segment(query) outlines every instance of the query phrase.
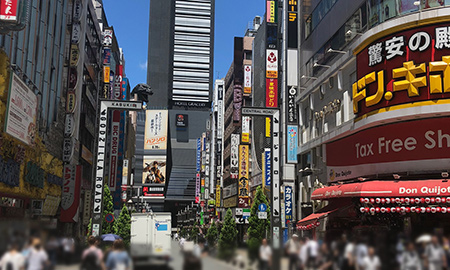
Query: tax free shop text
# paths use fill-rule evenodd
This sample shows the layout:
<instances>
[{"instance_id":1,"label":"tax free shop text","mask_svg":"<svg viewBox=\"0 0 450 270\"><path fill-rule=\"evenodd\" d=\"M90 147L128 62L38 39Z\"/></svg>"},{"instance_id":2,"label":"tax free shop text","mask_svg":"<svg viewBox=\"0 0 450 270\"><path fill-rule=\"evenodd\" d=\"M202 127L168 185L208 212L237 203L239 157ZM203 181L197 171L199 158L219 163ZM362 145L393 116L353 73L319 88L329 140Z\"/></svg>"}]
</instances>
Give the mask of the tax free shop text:
<instances>
[{"instance_id":1,"label":"tax free shop text","mask_svg":"<svg viewBox=\"0 0 450 270\"><path fill-rule=\"evenodd\" d=\"M357 143L353 146L356 153L356 158L358 159L376 155L382 155L392 153L397 153L405 151L414 151L419 147L417 139L413 136L408 137L404 139L397 138L393 139L389 139L383 136L378 138L376 142L365 144ZM432 150L438 148L440 149L445 148L450 148L450 135L445 133L440 129L436 131L430 130L426 131L423 135L425 140L423 147L428 150Z\"/></svg>"}]
</instances>

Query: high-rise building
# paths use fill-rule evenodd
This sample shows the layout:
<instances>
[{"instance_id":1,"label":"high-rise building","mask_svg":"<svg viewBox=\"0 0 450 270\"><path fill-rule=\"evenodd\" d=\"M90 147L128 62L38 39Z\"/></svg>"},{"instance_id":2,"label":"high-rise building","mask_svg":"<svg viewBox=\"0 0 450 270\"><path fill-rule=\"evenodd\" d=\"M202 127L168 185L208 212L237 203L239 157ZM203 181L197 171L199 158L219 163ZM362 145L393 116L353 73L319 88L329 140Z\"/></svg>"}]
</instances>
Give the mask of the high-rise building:
<instances>
[{"instance_id":1,"label":"high-rise building","mask_svg":"<svg viewBox=\"0 0 450 270\"><path fill-rule=\"evenodd\" d=\"M147 84L151 86L154 93L151 97L148 107L151 113L147 112L147 117L143 113L139 113L137 127L135 185L142 185L148 196L140 199L149 203L154 211L176 211L174 205L183 202L190 204L194 200L195 194L197 138L201 137L210 116L211 101L213 84L214 5L215 0L150 0L150 11L148 65ZM156 115L162 112L162 122L167 124L166 141L163 147L148 147L146 135L140 137L139 133L150 128L151 122L148 115ZM150 179L142 180L146 162L151 161L149 157L156 158L163 162L165 171L164 182L157 186Z\"/></svg>"}]
</instances>

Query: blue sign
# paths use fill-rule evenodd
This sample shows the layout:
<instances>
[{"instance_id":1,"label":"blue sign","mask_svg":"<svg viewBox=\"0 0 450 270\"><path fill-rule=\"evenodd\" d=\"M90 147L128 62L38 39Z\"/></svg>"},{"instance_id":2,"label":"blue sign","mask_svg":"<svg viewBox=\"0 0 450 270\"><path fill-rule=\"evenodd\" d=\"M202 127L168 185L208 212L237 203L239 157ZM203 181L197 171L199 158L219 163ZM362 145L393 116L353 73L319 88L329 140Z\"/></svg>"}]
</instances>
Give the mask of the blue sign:
<instances>
[{"instance_id":1,"label":"blue sign","mask_svg":"<svg viewBox=\"0 0 450 270\"><path fill-rule=\"evenodd\" d=\"M109 213L105 215L105 220L106 222L111 223L113 222L115 218L113 214Z\"/></svg>"},{"instance_id":2,"label":"blue sign","mask_svg":"<svg viewBox=\"0 0 450 270\"><path fill-rule=\"evenodd\" d=\"M260 212L265 212L267 209L267 205L263 203L261 203L260 205L259 203L258 210Z\"/></svg>"},{"instance_id":3,"label":"blue sign","mask_svg":"<svg viewBox=\"0 0 450 270\"><path fill-rule=\"evenodd\" d=\"M270 188L271 184L271 150L269 149L265 149L265 153L264 151L265 157L265 178L265 186Z\"/></svg>"},{"instance_id":4,"label":"blue sign","mask_svg":"<svg viewBox=\"0 0 450 270\"><path fill-rule=\"evenodd\" d=\"M287 128L288 129L287 136L287 162L290 163L297 163L297 156L298 136L298 126L290 125L288 125Z\"/></svg>"},{"instance_id":5,"label":"blue sign","mask_svg":"<svg viewBox=\"0 0 450 270\"><path fill-rule=\"evenodd\" d=\"M105 48L103 52L103 65L110 65L111 63L111 49L107 48Z\"/></svg>"},{"instance_id":6,"label":"blue sign","mask_svg":"<svg viewBox=\"0 0 450 270\"><path fill-rule=\"evenodd\" d=\"M198 138L197 141L197 157L196 168L197 172L200 172L201 168L201 138Z\"/></svg>"},{"instance_id":7,"label":"blue sign","mask_svg":"<svg viewBox=\"0 0 450 270\"><path fill-rule=\"evenodd\" d=\"M168 229L168 225L166 224L161 224L157 223L156 226L157 231L167 231Z\"/></svg>"},{"instance_id":8,"label":"blue sign","mask_svg":"<svg viewBox=\"0 0 450 270\"><path fill-rule=\"evenodd\" d=\"M286 185L284 190L285 206L285 217L286 225L287 227L292 220L293 215L292 210L292 202L293 190L292 186L288 186Z\"/></svg>"}]
</instances>

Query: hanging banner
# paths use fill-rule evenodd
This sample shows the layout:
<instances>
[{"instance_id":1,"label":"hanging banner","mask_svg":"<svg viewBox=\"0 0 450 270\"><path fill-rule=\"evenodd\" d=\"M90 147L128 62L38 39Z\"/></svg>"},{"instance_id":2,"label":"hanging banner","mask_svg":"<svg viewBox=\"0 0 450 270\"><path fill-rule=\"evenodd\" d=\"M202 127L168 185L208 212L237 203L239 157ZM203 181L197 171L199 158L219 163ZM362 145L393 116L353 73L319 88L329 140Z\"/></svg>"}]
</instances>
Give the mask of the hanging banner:
<instances>
[{"instance_id":1,"label":"hanging banner","mask_svg":"<svg viewBox=\"0 0 450 270\"><path fill-rule=\"evenodd\" d=\"M239 174L238 169L239 171L239 134L232 134L231 137L231 144L230 163L230 175L232 179L238 179Z\"/></svg>"},{"instance_id":2,"label":"hanging banner","mask_svg":"<svg viewBox=\"0 0 450 270\"><path fill-rule=\"evenodd\" d=\"M242 119L242 133L241 137L242 143L250 143L250 123L251 117L249 116L243 116Z\"/></svg>"},{"instance_id":3,"label":"hanging banner","mask_svg":"<svg viewBox=\"0 0 450 270\"><path fill-rule=\"evenodd\" d=\"M63 170L63 185L61 203L61 208L60 220L61 222L72 223L78 222L79 203L80 199L81 177L81 173L82 165L75 166L66 164Z\"/></svg>"},{"instance_id":4,"label":"hanging banner","mask_svg":"<svg viewBox=\"0 0 450 270\"><path fill-rule=\"evenodd\" d=\"M288 125L287 128L287 155L287 163L297 164L297 155L298 135L298 126L290 125Z\"/></svg>"},{"instance_id":5,"label":"hanging banner","mask_svg":"<svg viewBox=\"0 0 450 270\"><path fill-rule=\"evenodd\" d=\"M168 110L147 110L146 113L145 132L144 145L144 149L161 150L167 149L167 136Z\"/></svg>"},{"instance_id":6,"label":"hanging banner","mask_svg":"<svg viewBox=\"0 0 450 270\"><path fill-rule=\"evenodd\" d=\"M245 65L244 68L244 95L251 95L252 91L252 66L248 65Z\"/></svg>"}]
</instances>

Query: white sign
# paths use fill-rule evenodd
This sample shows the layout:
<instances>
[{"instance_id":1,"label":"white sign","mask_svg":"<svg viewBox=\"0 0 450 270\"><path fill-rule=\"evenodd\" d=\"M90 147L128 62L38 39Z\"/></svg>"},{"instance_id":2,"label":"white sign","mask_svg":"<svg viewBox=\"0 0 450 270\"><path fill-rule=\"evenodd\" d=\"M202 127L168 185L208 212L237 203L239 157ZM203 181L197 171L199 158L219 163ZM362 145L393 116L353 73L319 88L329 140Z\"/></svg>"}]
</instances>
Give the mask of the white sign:
<instances>
[{"instance_id":1,"label":"white sign","mask_svg":"<svg viewBox=\"0 0 450 270\"><path fill-rule=\"evenodd\" d=\"M75 195L76 173L76 167L72 165L66 164L63 169L63 190L61 200L61 205L62 209L67 210L71 207L74 202Z\"/></svg>"},{"instance_id":2,"label":"white sign","mask_svg":"<svg viewBox=\"0 0 450 270\"><path fill-rule=\"evenodd\" d=\"M243 215L243 209L241 208L236 208L236 216L240 216Z\"/></svg>"},{"instance_id":3,"label":"white sign","mask_svg":"<svg viewBox=\"0 0 450 270\"><path fill-rule=\"evenodd\" d=\"M122 76L120 74L115 76L114 87L114 99L120 99L121 95Z\"/></svg>"},{"instance_id":4,"label":"white sign","mask_svg":"<svg viewBox=\"0 0 450 270\"><path fill-rule=\"evenodd\" d=\"M71 40L72 44L78 44L80 40L81 36L81 25L78 23L74 23L72 26L72 31Z\"/></svg>"},{"instance_id":5,"label":"white sign","mask_svg":"<svg viewBox=\"0 0 450 270\"><path fill-rule=\"evenodd\" d=\"M65 162L69 162L71 159L73 155L74 151L74 144L73 137L67 137L69 138L64 138L63 145L63 161Z\"/></svg>"},{"instance_id":6,"label":"white sign","mask_svg":"<svg viewBox=\"0 0 450 270\"><path fill-rule=\"evenodd\" d=\"M144 149L159 150L163 150L167 148L167 136L168 110L147 110L146 113L145 131L144 144Z\"/></svg>"},{"instance_id":7,"label":"white sign","mask_svg":"<svg viewBox=\"0 0 450 270\"><path fill-rule=\"evenodd\" d=\"M273 244L273 248L275 249L279 249L280 247L280 228L278 227L273 227L273 240L272 238Z\"/></svg>"},{"instance_id":8,"label":"white sign","mask_svg":"<svg viewBox=\"0 0 450 270\"><path fill-rule=\"evenodd\" d=\"M280 125L279 112L276 112L273 116L273 141L272 170L273 168L272 175L272 182L273 180L272 187L273 193L272 202L272 212L273 217L280 217L280 196L279 198L280 190L280 158L279 160L280 154Z\"/></svg>"},{"instance_id":9,"label":"white sign","mask_svg":"<svg viewBox=\"0 0 450 270\"><path fill-rule=\"evenodd\" d=\"M231 146L230 165L230 172L231 178L236 179L238 178L239 162L239 142L240 144L239 134L232 134L231 137Z\"/></svg>"},{"instance_id":10,"label":"white sign","mask_svg":"<svg viewBox=\"0 0 450 270\"><path fill-rule=\"evenodd\" d=\"M112 37L113 33L112 29L105 29L103 32L103 45L106 46L111 46L112 44Z\"/></svg>"},{"instance_id":11,"label":"white sign","mask_svg":"<svg viewBox=\"0 0 450 270\"><path fill-rule=\"evenodd\" d=\"M252 67L249 65L245 65L244 68L244 94L251 94L252 80Z\"/></svg>"},{"instance_id":12,"label":"white sign","mask_svg":"<svg viewBox=\"0 0 450 270\"><path fill-rule=\"evenodd\" d=\"M107 121L107 114L108 108L106 102L101 102L100 114L99 119L99 127L97 153L97 159L95 187L94 203L93 214L101 214L101 209L102 198L104 175L104 168L106 155L105 154L106 147Z\"/></svg>"},{"instance_id":13,"label":"white sign","mask_svg":"<svg viewBox=\"0 0 450 270\"><path fill-rule=\"evenodd\" d=\"M6 117L6 133L29 145L34 143L36 128L37 102L37 97L19 77L12 72L8 102Z\"/></svg>"},{"instance_id":14,"label":"white sign","mask_svg":"<svg viewBox=\"0 0 450 270\"><path fill-rule=\"evenodd\" d=\"M267 219L267 212L258 212L258 219Z\"/></svg>"},{"instance_id":15,"label":"white sign","mask_svg":"<svg viewBox=\"0 0 450 270\"><path fill-rule=\"evenodd\" d=\"M93 224L92 229L92 235L95 236L99 236L100 230L100 224Z\"/></svg>"},{"instance_id":16,"label":"white sign","mask_svg":"<svg viewBox=\"0 0 450 270\"><path fill-rule=\"evenodd\" d=\"M122 168L123 166L122 177L122 185L124 186L128 185L128 159L125 159L123 160L123 164Z\"/></svg>"},{"instance_id":17,"label":"white sign","mask_svg":"<svg viewBox=\"0 0 450 270\"><path fill-rule=\"evenodd\" d=\"M218 100L218 105L217 122L217 138L220 139L223 137L223 100Z\"/></svg>"},{"instance_id":18,"label":"white sign","mask_svg":"<svg viewBox=\"0 0 450 270\"><path fill-rule=\"evenodd\" d=\"M65 123L64 136L66 137L70 137L73 135L75 127L75 123L74 118L72 114L66 114L65 119Z\"/></svg>"},{"instance_id":19,"label":"white sign","mask_svg":"<svg viewBox=\"0 0 450 270\"><path fill-rule=\"evenodd\" d=\"M249 219L242 217L235 217L236 224L249 224Z\"/></svg>"},{"instance_id":20,"label":"white sign","mask_svg":"<svg viewBox=\"0 0 450 270\"><path fill-rule=\"evenodd\" d=\"M250 132L250 123L251 117L249 116L242 116L242 135L241 139L243 143L249 143L250 141L250 136L249 138Z\"/></svg>"},{"instance_id":21,"label":"white sign","mask_svg":"<svg viewBox=\"0 0 450 270\"><path fill-rule=\"evenodd\" d=\"M277 50L267 49L266 52L266 77L269 78L278 78L278 52Z\"/></svg>"}]
</instances>

